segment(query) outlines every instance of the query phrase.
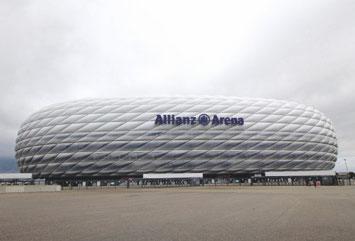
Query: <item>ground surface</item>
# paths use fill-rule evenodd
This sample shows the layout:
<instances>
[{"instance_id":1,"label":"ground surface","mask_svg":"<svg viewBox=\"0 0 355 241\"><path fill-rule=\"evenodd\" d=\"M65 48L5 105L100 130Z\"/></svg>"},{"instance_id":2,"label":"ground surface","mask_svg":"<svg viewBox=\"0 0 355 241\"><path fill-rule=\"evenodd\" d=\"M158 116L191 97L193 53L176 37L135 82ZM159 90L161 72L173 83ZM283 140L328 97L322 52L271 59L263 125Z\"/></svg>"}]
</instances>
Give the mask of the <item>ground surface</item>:
<instances>
[{"instance_id":1,"label":"ground surface","mask_svg":"<svg viewBox=\"0 0 355 241\"><path fill-rule=\"evenodd\" d=\"M353 187L321 187L316 189L312 187L266 187L210 188L182 188L106 191L65 191L58 193L42 193L0 194L0 240L129 240L135 241L144 240L300 240L355 240L355 186Z\"/></svg>"}]
</instances>

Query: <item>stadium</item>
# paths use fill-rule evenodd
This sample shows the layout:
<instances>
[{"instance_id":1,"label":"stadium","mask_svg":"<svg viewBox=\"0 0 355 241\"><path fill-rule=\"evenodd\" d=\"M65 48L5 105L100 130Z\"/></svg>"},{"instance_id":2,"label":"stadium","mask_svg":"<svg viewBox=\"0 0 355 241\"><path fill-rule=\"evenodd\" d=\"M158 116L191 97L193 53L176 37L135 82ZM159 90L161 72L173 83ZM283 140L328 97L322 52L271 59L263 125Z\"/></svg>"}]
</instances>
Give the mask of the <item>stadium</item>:
<instances>
[{"instance_id":1,"label":"stadium","mask_svg":"<svg viewBox=\"0 0 355 241\"><path fill-rule=\"evenodd\" d=\"M21 125L16 142L16 157L20 172L33 174L33 177L49 180L82 180L91 179L140 178L147 173L201 173L206 177L236 176L262 174L268 171L288 171L329 170L333 168L337 159L337 140L331 121L315 108L294 102L279 100L227 97L151 97L142 98L88 99L62 103L49 106L33 114Z\"/></svg>"}]
</instances>

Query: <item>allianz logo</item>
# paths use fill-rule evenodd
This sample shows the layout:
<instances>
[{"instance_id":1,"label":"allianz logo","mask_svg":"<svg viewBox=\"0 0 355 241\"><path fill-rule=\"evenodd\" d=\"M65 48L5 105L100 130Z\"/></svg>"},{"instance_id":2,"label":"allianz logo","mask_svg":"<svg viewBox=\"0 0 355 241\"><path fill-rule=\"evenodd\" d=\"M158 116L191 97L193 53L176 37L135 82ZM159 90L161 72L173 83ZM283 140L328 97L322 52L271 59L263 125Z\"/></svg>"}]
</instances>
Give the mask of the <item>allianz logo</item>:
<instances>
[{"instance_id":1,"label":"allianz logo","mask_svg":"<svg viewBox=\"0 0 355 241\"><path fill-rule=\"evenodd\" d=\"M200 114L199 116L176 116L173 114L157 114L155 120L155 125L177 125L175 126L184 125L195 125L199 124L205 126L209 125L209 124L214 126L221 125L240 126L244 125L244 118L238 117L220 117L217 115Z\"/></svg>"}]
</instances>

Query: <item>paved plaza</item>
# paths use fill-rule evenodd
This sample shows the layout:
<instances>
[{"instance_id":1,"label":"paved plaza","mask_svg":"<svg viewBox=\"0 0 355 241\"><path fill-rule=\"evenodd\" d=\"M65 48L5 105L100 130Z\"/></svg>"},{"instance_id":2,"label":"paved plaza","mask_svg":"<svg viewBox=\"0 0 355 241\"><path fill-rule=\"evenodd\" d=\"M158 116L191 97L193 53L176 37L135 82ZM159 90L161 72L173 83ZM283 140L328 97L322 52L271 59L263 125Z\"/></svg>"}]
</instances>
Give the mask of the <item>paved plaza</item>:
<instances>
[{"instance_id":1,"label":"paved plaza","mask_svg":"<svg viewBox=\"0 0 355 241\"><path fill-rule=\"evenodd\" d=\"M158 240L268 240L355 240L355 187L335 187L236 187L216 188L206 187L147 189L94 190L86 191L64 191L57 193L40 193L0 194L0 240L101 240L123 240L132 241L149 240L153 241Z\"/></svg>"}]
</instances>

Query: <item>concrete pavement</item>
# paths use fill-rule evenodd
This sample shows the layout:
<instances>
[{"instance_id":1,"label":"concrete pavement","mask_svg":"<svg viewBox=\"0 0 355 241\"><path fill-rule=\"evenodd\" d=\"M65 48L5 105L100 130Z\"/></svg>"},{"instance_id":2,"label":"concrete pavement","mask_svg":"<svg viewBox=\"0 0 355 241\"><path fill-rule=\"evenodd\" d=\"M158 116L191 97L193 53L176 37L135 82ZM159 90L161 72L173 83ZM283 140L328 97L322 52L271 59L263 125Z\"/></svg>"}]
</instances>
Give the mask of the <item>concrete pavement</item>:
<instances>
[{"instance_id":1,"label":"concrete pavement","mask_svg":"<svg viewBox=\"0 0 355 241\"><path fill-rule=\"evenodd\" d=\"M126 189L103 191L65 191L58 193L36 193L0 194L0 240L130 240L134 241L145 240L300 240L355 240L355 187L335 187L309 187L238 187L216 188L178 188L156 189Z\"/></svg>"}]
</instances>

